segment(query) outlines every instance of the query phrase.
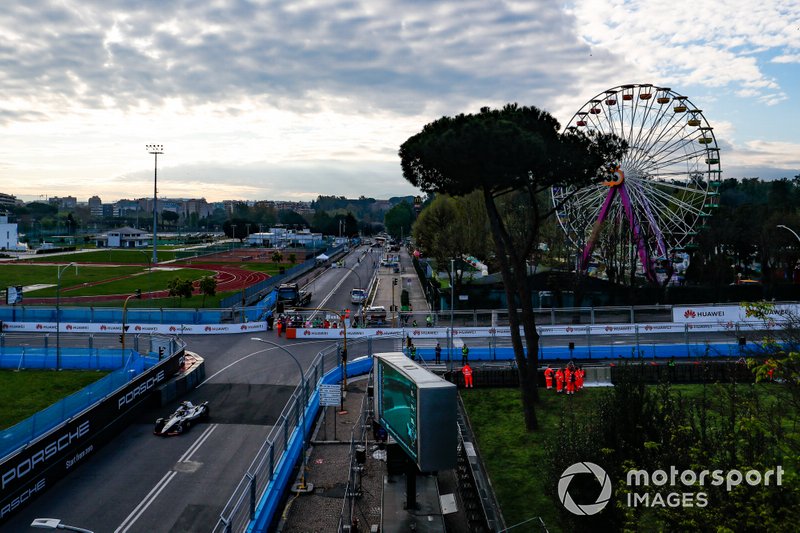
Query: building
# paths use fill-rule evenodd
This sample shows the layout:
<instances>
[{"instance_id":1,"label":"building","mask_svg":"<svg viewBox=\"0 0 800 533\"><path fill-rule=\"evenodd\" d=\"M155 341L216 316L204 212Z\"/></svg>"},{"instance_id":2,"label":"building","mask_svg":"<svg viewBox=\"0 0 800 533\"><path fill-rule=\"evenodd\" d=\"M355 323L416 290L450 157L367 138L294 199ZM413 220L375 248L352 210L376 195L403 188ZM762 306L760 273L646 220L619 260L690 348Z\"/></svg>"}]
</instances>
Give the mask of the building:
<instances>
[{"instance_id":1,"label":"building","mask_svg":"<svg viewBox=\"0 0 800 533\"><path fill-rule=\"evenodd\" d=\"M16 206L17 202L16 196L3 193L0 193L0 209L9 209Z\"/></svg>"},{"instance_id":2,"label":"building","mask_svg":"<svg viewBox=\"0 0 800 533\"><path fill-rule=\"evenodd\" d=\"M126 227L116 228L96 237L96 247L101 248L105 247L112 248L141 248L149 246L152 241L152 235L145 232L134 228Z\"/></svg>"},{"instance_id":3,"label":"building","mask_svg":"<svg viewBox=\"0 0 800 533\"><path fill-rule=\"evenodd\" d=\"M9 250L23 250L27 249L25 245L19 243L18 226L17 222L9 222L9 218L7 214L0 214L0 250L4 251Z\"/></svg>"},{"instance_id":4,"label":"building","mask_svg":"<svg viewBox=\"0 0 800 533\"><path fill-rule=\"evenodd\" d=\"M88 206L91 216L99 218L103 216L103 205L100 197L95 195L88 199Z\"/></svg>"},{"instance_id":5,"label":"building","mask_svg":"<svg viewBox=\"0 0 800 533\"><path fill-rule=\"evenodd\" d=\"M55 205L59 210L71 210L77 208L78 203L76 197L70 196L64 197L51 197L48 201L51 205Z\"/></svg>"},{"instance_id":6,"label":"building","mask_svg":"<svg viewBox=\"0 0 800 533\"><path fill-rule=\"evenodd\" d=\"M135 200L128 200L124 199L118 201L114 204L113 215L114 217L118 217L131 216L136 215L140 208L139 203Z\"/></svg>"},{"instance_id":7,"label":"building","mask_svg":"<svg viewBox=\"0 0 800 533\"><path fill-rule=\"evenodd\" d=\"M250 234L245 241L252 246L257 246L281 248L323 248L323 237L321 233L311 233L310 230L295 231L282 227L274 227L269 229L269 232L261 232Z\"/></svg>"}]
</instances>

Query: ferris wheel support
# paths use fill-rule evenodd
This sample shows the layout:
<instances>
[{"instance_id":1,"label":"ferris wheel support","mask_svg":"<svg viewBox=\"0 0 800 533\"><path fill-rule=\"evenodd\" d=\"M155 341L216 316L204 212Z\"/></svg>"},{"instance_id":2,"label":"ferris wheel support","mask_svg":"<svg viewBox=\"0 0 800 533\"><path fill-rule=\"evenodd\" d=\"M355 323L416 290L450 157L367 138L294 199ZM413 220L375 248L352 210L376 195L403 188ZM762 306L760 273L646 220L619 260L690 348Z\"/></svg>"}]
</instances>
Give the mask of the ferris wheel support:
<instances>
[{"instance_id":1,"label":"ferris wheel support","mask_svg":"<svg viewBox=\"0 0 800 533\"><path fill-rule=\"evenodd\" d=\"M581 271L587 270L589 260L602 224L605 221L615 196L619 195L623 208L631 226L634 241L637 248L637 253L647 279L652 282L656 281L655 269L644 239L640 225L633 209L631 200L624 183L623 178L615 182L606 182L609 186L609 191L599 213L592 232L582 254Z\"/></svg>"}]
</instances>

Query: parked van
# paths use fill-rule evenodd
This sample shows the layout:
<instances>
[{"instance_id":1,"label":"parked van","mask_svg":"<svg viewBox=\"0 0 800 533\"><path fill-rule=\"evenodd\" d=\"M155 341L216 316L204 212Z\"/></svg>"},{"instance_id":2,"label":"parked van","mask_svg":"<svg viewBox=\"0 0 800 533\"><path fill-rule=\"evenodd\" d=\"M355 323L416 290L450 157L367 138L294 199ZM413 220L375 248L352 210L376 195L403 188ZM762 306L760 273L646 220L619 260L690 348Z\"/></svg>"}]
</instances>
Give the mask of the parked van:
<instances>
[{"instance_id":1,"label":"parked van","mask_svg":"<svg viewBox=\"0 0 800 533\"><path fill-rule=\"evenodd\" d=\"M351 290L350 296L352 304L361 304L365 301L367 297L367 293L366 289L360 288L355 288Z\"/></svg>"}]
</instances>

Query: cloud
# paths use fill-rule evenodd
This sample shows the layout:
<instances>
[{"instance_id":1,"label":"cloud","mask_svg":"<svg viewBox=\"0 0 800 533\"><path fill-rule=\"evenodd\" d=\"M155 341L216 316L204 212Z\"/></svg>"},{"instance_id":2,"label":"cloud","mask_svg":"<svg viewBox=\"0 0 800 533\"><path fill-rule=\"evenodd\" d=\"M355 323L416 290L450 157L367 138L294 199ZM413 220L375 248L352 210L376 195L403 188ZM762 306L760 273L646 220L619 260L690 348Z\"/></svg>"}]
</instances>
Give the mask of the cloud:
<instances>
[{"instance_id":1,"label":"cloud","mask_svg":"<svg viewBox=\"0 0 800 533\"><path fill-rule=\"evenodd\" d=\"M5 189L74 190L76 182L87 184L84 195L133 196L137 190L129 181L140 175L145 191L150 162L143 149L145 143L164 143L164 169L173 170L174 195L190 196L186 191L254 198L273 195L364 194L388 195L408 191L396 155L399 144L438 117L516 102L549 110L564 124L590 97L619 84L648 82L697 95L700 107L717 98L711 122L727 122L729 136L756 143L738 155L743 162L769 147L746 137L747 121L734 120L735 106L723 103L736 98L751 105L779 108L797 96L797 88L764 66L798 62L800 5L789 2L729 0L706 4L685 0L663 3L640 0L576 0L567 7L553 2L463 0L441 2L372 0L211 0L204 2L164 2L152 0L31 0L10 3L0 11L0 130L5 141L0 149L0 184Z\"/></svg>"}]
</instances>

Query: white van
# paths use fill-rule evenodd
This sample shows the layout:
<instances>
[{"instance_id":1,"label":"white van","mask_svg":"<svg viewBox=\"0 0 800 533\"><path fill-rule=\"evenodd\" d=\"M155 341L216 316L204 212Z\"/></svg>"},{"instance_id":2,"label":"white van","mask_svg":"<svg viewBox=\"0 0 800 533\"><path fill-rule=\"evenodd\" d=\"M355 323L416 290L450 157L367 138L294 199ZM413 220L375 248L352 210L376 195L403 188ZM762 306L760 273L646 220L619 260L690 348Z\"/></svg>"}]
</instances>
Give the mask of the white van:
<instances>
[{"instance_id":1,"label":"white van","mask_svg":"<svg viewBox=\"0 0 800 533\"><path fill-rule=\"evenodd\" d=\"M351 290L350 296L352 304L363 304L367 297L367 293L366 289L360 288L355 288Z\"/></svg>"}]
</instances>

